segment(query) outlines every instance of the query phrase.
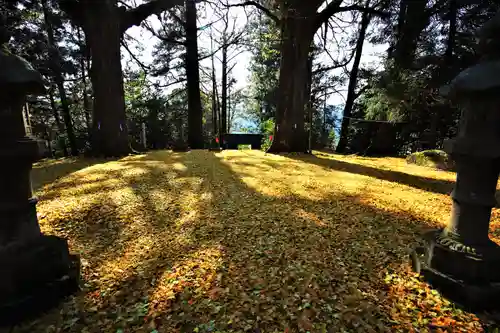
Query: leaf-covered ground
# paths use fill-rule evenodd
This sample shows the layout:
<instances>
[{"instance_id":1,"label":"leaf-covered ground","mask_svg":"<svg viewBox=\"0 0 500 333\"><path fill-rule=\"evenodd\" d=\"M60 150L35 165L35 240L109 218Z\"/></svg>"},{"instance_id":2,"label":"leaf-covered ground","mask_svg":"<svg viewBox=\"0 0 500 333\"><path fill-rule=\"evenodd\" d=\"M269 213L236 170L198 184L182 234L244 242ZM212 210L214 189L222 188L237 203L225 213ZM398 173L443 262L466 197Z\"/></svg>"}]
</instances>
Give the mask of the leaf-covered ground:
<instances>
[{"instance_id":1,"label":"leaf-covered ground","mask_svg":"<svg viewBox=\"0 0 500 333\"><path fill-rule=\"evenodd\" d=\"M453 185L455 174L407 164L404 160L391 158L379 159L337 156L319 153L315 156L275 156L256 151L227 151L215 154L207 151L176 153L162 151L127 158L117 161L63 160L44 162L35 166L33 173L35 191L40 199L38 210L42 231L68 238L72 251L82 256L82 291L54 310L35 321L16 328L14 332L378 332L481 332L487 322L457 308L412 274L408 262L407 250L417 243L419 233L428 228L440 226L447 221L450 209L449 193ZM496 211L493 215L492 235L500 220Z\"/></svg>"}]
</instances>

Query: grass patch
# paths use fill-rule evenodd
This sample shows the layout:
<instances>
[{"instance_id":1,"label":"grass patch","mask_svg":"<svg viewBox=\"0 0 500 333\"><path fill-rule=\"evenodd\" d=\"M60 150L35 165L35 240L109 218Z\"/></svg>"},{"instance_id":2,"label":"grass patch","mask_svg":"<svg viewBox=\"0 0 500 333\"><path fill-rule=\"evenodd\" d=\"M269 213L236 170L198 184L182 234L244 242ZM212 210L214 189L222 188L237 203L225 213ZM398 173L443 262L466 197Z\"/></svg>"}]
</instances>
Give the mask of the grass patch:
<instances>
[{"instance_id":1,"label":"grass patch","mask_svg":"<svg viewBox=\"0 0 500 333\"><path fill-rule=\"evenodd\" d=\"M68 238L71 250L82 256L83 291L56 309L35 321L16 328L13 332L274 332L429 332L438 326L451 331L480 332L485 323L475 315L457 309L413 274L408 263L407 250L418 242L418 233L427 228L440 226L449 219L450 201L447 191L453 186L454 174L407 164L404 159L381 159L332 155L284 157L253 150L224 152L192 151L188 153L155 152L97 164L66 175L40 188L38 211L43 232ZM496 209L493 213L492 239L497 239L498 215Z\"/></svg>"},{"instance_id":2,"label":"grass patch","mask_svg":"<svg viewBox=\"0 0 500 333\"><path fill-rule=\"evenodd\" d=\"M252 148L250 144L239 144L238 146L238 150L251 150Z\"/></svg>"}]
</instances>

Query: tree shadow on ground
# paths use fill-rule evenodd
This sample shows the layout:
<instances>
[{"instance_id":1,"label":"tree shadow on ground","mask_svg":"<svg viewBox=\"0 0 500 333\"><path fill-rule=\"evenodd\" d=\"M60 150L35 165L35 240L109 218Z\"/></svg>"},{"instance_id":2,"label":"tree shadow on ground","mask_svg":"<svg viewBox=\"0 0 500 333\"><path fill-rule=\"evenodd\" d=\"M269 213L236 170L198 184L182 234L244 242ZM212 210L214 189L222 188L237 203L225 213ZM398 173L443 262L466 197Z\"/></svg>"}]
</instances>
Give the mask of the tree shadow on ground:
<instances>
[{"instance_id":1,"label":"tree shadow on ground","mask_svg":"<svg viewBox=\"0 0 500 333\"><path fill-rule=\"evenodd\" d=\"M413 175L397 171L384 170L368 166L331 159L318 157L313 155L303 155L295 156L291 155L287 157L300 161L317 165L329 169L333 169L346 172L373 177L391 182L395 182L423 190L441 194L450 194L453 188L455 182L445 180L441 180Z\"/></svg>"},{"instance_id":2,"label":"tree shadow on ground","mask_svg":"<svg viewBox=\"0 0 500 333\"><path fill-rule=\"evenodd\" d=\"M34 164L31 174L32 176L32 186L34 191L38 190L42 187L55 181L58 179L75 172L93 165L103 163L107 161L111 161L111 159L67 158L62 158L58 159L45 159Z\"/></svg>"},{"instance_id":3,"label":"tree shadow on ground","mask_svg":"<svg viewBox=\"0 0 500 333\"><path fill-rule=\"evenodd\" d=\"M81 254L90 263L85 272L85 281L89 286L71 301L29 326L31 332L44 331L48 323L69 332L96 331L150 331L153 327L160 332L207 332L215 330L251 331L332 332L348 330L389 332L411 328L417 312L423 312L419 319L428 319L433 310L430 292L408 287L412 274L405 273L408 248L416 243L421 230L433 224L404 212L391 213L366 204L360 196L340 191L311 198L289 191L283 196L263 194L263 187L243 180L252 176L261 184L270 185L256 173L245 175L238 169L238 158L225 163L219 154L198 151L194 153L178 154L155 152L144 156L120 161L120 170L108 173L110 179L120 176L120 183L104 192L96 186L94 193L86 193L97 206L77 204L65 212L80 229L71 229L63 234L81 248L90 247ZM117 228L112 235L106 235L107 224L93 222L107 211L114 212L103 220L111 223ZM101 247L92 245L98 229L112 240ZM440 315L454 317L453 312L441 310ZM91 230L87 238L78 237L84 230ZM89 206L94 215L89 217Z\"/></svg>"},{"instance_id":4,"label":"tree shadow on ground","mask_svg":"<svg viewBox=\"0 0 500 333\"><path fill-rule=\"evenodd\" d=\"M449 195L452 191L456 181L452 181L441 179L436 179L408 174L403 172L379 169L377 168L331 159L321 157L313 155L298 155L300 156L289 155L288 157L301 162L310 163L325 168L373 177L380 179L402 184L415 188L435 193ZM500 189L497 189L495 196L497 203L495 208L500 208ZM268 165L276 167L276 164L267 162ZM444 171L453 172L450 170L442 170Z\"/></svg>"}]
</instances>

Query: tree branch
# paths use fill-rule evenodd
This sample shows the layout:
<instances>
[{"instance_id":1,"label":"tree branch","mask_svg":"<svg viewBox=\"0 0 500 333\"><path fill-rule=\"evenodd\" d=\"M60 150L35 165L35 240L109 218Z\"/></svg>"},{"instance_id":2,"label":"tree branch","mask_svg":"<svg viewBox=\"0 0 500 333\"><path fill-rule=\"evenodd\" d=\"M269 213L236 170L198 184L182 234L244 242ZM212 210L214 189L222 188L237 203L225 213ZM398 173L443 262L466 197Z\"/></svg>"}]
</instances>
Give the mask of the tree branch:
<instances>
[{"instance_id":1,"label":"tree branch","mask_svg":"<svg viewBox=\"0 0 500 333\"><path fill-rule=\"evenodd\" d=\"M142 24L142 27L146 28L153 36L159 39L163 42L168 43L185 46L187 42L178 40L177 39L163 36L156 32L150 25L146 23L147 24Z\"/></svg>"},{"instance_id":2,"label":"tree branch","mask_svg":"<svg viewBox=\"0 0 500 333\"><path fill-rule=\"evenodd\" d=\"M316 14L315 25L317 27L316 31L317 30L321 27L321 25L328 21L330 17L331 17L336 13L337 13L342 3L342 0L334 0L334 1L328 4L325 9L320 12Z\"/></svg>"},{"instance_id":3,"label":"tree branch","mask_svg":"<svg viewBox=\"0 0 500 333\"><path fill-rule=\"evenodd\" d=\"M183 27L187 24L186 23L185 20L181 19L173 10L168 10L169 14L173 17L175 21Z\"/></svg>"},{"instance_id":4,"label":"tree branch","mask_svg":"<svg viewBox=\"0 0 500 333\"><path fill-rule=\"evenodd\" d=\"M369 7L365 7L358 5L353 5L349 6L341 7L340 6L342 2L341 0L336 0L329 4L324 10L317 14L315 21L315 29L317 30L334 15L341 12L354 11L366 12L377 16L384 17L388 17L390 14L386 12L382 11Z\"/></svg>"},{"instance_id":5,"label":"tree branch","mask_svg":"<svg viewBox=\"0 0 500 333\"><path fill-rule=\"evenodd\" d=\"M228 74L232 71L237 64L238 63L234 63L227 71Z\"/></svg>"},{"instance_id":6,"label":"tree branch","mask_svg":"<svg viewBox=\"0 0 500 333\"><path fill-rule=\"evenodd\" d=\"M313 71L312 70L312 75L316 75L325 72L343 67L349 63L352 58L350 60L340 64L336 64L331 66L319 68Z\"/></svg>"},{"instance_id":7,"label":"tree branch","mask_svg":"<svg viewBox=\"0 0 500 333\"><path fill-rule=\"evenodd\" d=\"M122 32L124 32L131 27L135 25L140 25L141 22L151 15L160 13L178 5L181 5L185 2L182 0L153 0L148 2L144 3L133 9L125 10L122 16L121 23L121 28Z\"/></svg>"},{"instance_id":8,"label":"tree branch","mask_svg":"<svg viewBox=\"0 0 500 333\"><path fill-rule=\"evenodd\" d=\"M198 60L200 62L215 55L217 53L222 49L223 45L221 46L219 46L216 50L204 55L199 55ZM185 65L186 64L182 63L170 68L170 70L174 70L179 69L185 67Z\"/></svg>"},{"instance_id":9,"label":"tree branch","mask_svg":"<svg viewBox=\"0 0 500 333\"><path fill-rule=\"evenodd\" d=\"M234 55L230 55L232 56L230 58L229 56L227 61L228 63L235 59L236 57L244 52L246 52L246 50L242 50L238 52Z\"/></svg>"},{"instance_id":10,"label":"tree branch","mask_svg":"<svg viewBox=\"0 0 500 333\"><path fill-rule=\"evenodd\" d=\"M323 68L319 68L313 71L312 70L312 75L316 75L324 72L343 67L349 64L353 59L356 53L356 49L355 48L352 50L350 55L344 62L340 63L334 59L333 58L330 53L326 47L326 43L324 43L324 50L330 58L334 63L332 66L325 67ZM337 40L337 45L339 45L338 41ZM334 31L333 27L331 31Z\"/></svg>"},{"instance_id":11,"label":"tree branch","mask_svg":"<svg viewBox=\"0 0 500 333\"><path fill-rule=\"evenodd\" d=\"M280 19L267 8L255 1L245 1L237 4L233 4L229 5L225 4L223 5L227 8L232 7L240 7L253 6L262 11L271 19L276 23L278 24L280 23Z\"/></svg>"},{"instance_id":12,"label":"tree branch","mask_svg":"<svg viewBox=\"0 0 500 333\"><path fill-rule=\"evenodd\" d=\"M186 82L187 80L187 78L181 78L183 79L179 79L173 82L168 83L164 85L157 85L158 88L166 88L173 85Z\"/></svg>"},{"instance_id":13,"label":"tree branch","mask_svg":"<svg viewBox=\"0 0 500 333\"><path fill-rule=\"evenodd\" d=\"M364 92L371 88L371 86L367 84L368 85L366 85L360 89L356 94L355 92L355 99L356 99L361 96Z\"/></svg>"},{"instance_id":14,"label":"tree branch","mask_svg":"<svg viewBox=\"0 0 500 333\"><path fill-rule=\"evenodd\" d=\"M146 72L150 70L150 67L142 63L133 53L123 39L122 39L121 43L122 45L127 51L132 58L134 60L135 60L138 65L142 68L144 72Z\"/></svg>"}]
</instances>

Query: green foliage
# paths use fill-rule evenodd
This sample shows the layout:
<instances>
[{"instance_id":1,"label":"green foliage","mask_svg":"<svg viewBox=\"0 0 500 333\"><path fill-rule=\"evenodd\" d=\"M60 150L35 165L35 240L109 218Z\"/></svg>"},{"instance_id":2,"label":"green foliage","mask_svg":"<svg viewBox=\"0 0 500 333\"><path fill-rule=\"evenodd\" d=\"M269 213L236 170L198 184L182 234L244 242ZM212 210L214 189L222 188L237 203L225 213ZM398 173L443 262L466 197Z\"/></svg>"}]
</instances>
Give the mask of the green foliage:
<instances>
[{"instance_id":1,"label":"green foliage","mask_svg":"<svg viewBox=\"0 0 500 333\"><path fill-rule=\"evenodd\" d=\"M388 97L382 89L373 88L362 97L361 101L360 101L365 110L365 115L366 119L373 120L393 120L399 116L396 105L393 105L392 101Z\"/></svg>"},{"instance_id":2,"label":"green foliage","mask_svg":"<svg viewBox=\"0 0 500 333\"><path fill-rule=\"evenodd\" d=\"M274 117L277 101L277 96L278 78L280 63L280 37L278 28L275 23L264 15L251 22L252 30L250 37L253 46L252 51L252 55L249 68L251 72L249 94L251 98L249 113L249 117L258 124Z\"/></svg>"},{"instance_id":3,"label":"green foliage","mask_svg":"<svg viewBox=\"0 0 500 333\"><path fill-rule=\"evenodd\" d=\"M274 132L275 124L274 119L268 119L265 121L260 124L261 133L267 135L272 135Z\"/></svg>"},{"instance_id":4,"label":"green foliage","mask_svg":"<svg viewBox=\"0 0 500 333\"><path fill-rule=\"evenodd\" d=\"M417 152L410 155L406 158L407 163L412 164L431 167L443 170L451 171L454 170L455 165L453 161L449 155L445 152L441 150L424 150L426 151Z\"/></svg>"},{"instance_id":5,"label":"green foliage","mask_svg":"<svg viewBox=\"0 0 500 333\"><path fill-rule=\"evenodd\" d=\"M265 151L270 147L272 142L271 138L274 133L275 124L274 119L269 119L261 123L260 128L261 132L264 136L262 140L262 144L261 149Z\"/></svg>"},{"instance_id":6,"label":"green foliage","mask_svg":"<svg viewBox=\"0 0 500 333\"><path fill-rule=\"evenodd\" d=\"M251 150L251 145L245 144L242 144L238 145L238 150Z\"/></svg>"},{"instance_id":7,"label":"green foliage","mask_svg":"<svg viewBox=\"0 0 500 333\"><path fill-rule=\"evenodd\" d=\"M12 36L8 44L8 48L11 52L24 58L43 76L49 93L28 99L31 128L33 136L37 138L50 141L57 154L64 154L65 148L60 146L56 143L58 137L67 135L68 124L72 124L73 134L69 142L79 141L76 148L84 148L88 142L89 127L86 120L86 114L92 113L83 107L83 92L81 66L83 41L78 38L78 29L71 25L69 21L60 10L58 1L46 0L48 18L44 14L41 1L12 1L0 3L0 16L7 16L8 26ZM56 88L56 83L61 77L64 82L64 90L69 111L69 117L63 117L62 98L60 89ZM50 48L49 31L53 33L53 38L56 48ZM88 83L88 70L85 77ZM46 20L50 23L50 30ZM89 95L90 91L84 92Z\"/></svg>"},{"instance_id":8,"label":"green foliage","mask_svg":"<svg viewBox=\"0 0 500 333\"><path fill-rule=\"evenodd\" d=\"M474 50L475 46L474 31L493 15L497 10L493 3L457 4L456 21L458 30L450 40L450 3L446 1L435 6L435 14L415 11L405 14L398 22L398 15L401 1L387 4L394 9L394 16L376 28L380 33L372 38L372 42L391 44L383 69L369 84L370 88L363 93L358 100L357 118L395 122L404 122L398 137L413 150L440 148L444 140L455 135L460 115L458 110L438 93L440 87L446 84L462 70L474 64L479 60L478 53ZM398 33L402 28L405 33Z\"/></svg>"},{"instance_id":9,"label":"green foliage","mask_svg":"<svg viewBox=\"0 0 500 333\"><path fill-rule=\"evenodd\" d=\"M239 132L246 133L251 133L251 129L248 127L240 127L239 130Z\"/></svg>"},{"instance_id":10,"label":"green foliage","mask_svg":"<svg viewBox=\"0 0 500 333\"><path fill-rule=\"evenodd\" d=\"M271 145L272 143L272 139L271 141L270 136L264 136L263 141L261 147L261 148L263 151L267 151Z\"/></svg>"},{"instance_id":11,"label":"green foliage","mask_svg":"<svg viewBox=\"0 0 500 333\"><path fill-rule=\"evenodd\" d=\"M126 70L125 75L124 86L127 117L129 121L129 130L131 134L133 142L138 143L141 137L141 129L142 123L146 123L146 132L148 147L152 149L162 149L167 147L177 140L186 141L188 133L187 121L188 113L188 109L187 90L183 87L173 89L169 95L164 96L160 90L154 87L149 81L144 71ZM202 92L201 95L202 106L204 113L203 121L205 138L213 140L208 134L211 127L211 105L210 96Z\"/></svg>"},{"instance_id":12,"label":"green foliage","mask_svg":"<svg viewBox=\"0 0 500 333\"><path fill-rule=\"evenodd\" d=\"M334 129L331 129L328 134L328 141L326 147L333 149L335 147L337 139L337 137L336 133Z\"/></svg>"}]
</instances>

